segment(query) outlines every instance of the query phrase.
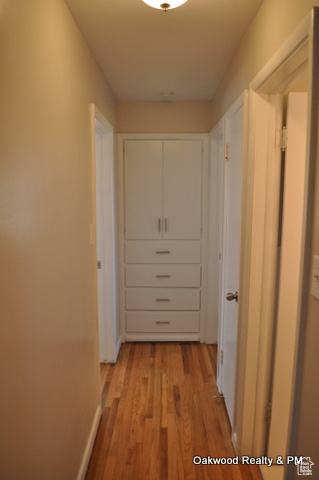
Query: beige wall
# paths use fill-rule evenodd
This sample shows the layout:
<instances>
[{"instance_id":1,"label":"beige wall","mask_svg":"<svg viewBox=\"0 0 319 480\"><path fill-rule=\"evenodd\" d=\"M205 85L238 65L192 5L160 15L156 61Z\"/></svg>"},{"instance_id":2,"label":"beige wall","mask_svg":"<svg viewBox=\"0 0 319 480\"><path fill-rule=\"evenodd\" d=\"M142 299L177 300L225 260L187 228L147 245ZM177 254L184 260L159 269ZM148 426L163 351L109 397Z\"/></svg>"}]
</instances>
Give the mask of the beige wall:
<instances>
[{"instance_id":1,"label":"beige wall","mask_svg":"<svg viewBox=\"0 0 319 480\"><path fill-rule=\"evenodd\" d=\"M89 235L89 226L92 221L90 102L95 102L111 123L115 124L115 104L111 93L82 38L63 0L0 0L0 88L1 94L0 127L1 283L1 375L0 478L8 480L75 480L100 398L97 344L93 251Z\"/></svg>"},{"instance_id":2,"label":"beige wall","mask_svg":"<svg viewBox=\"0 0 319 480\"><path fill-rule=\"evenodd\" d=\"M117 124L119 133L208 133L211 129L211 102L199 101L186 101L182 102L172 102L168 103L156 102L119 102L117 105Z\"/></svg>"},{"instance_id":3,"label":"beige wall","mask_svg":"<svg viewBox=\"0 0 319 480\"><path fill-rule=\"evenodd\" d=\"M255 18L242 40L225 76L222 80L214 96L212 103L212 125L215 125L244 89L248 88L251 81L261 69L280 47L287 38L311 10L312 6L319 6L319 0L264 0L264 1Z\"/></svg>"}]
</instances>

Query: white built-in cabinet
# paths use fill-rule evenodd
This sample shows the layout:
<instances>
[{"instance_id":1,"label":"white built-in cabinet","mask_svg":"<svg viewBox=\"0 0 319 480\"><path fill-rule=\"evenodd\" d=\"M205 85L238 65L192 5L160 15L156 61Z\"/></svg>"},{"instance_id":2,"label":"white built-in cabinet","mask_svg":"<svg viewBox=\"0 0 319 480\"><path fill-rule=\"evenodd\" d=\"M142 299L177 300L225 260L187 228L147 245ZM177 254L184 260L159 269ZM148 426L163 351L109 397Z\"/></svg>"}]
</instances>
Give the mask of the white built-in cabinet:
<instances>
[{"instance_id":1,"label":"white built-in cabinet","mask_svg":"<svg viewBox=\"0 0 319 480\"><path fill-rule=\"evenodd\" d=\"M201 164L202 148L201 141L155 140L127 140L125 144L124 174L125 184L124 190L125 202L125 240L187 239L199 240L201 236Z\"/></svg>"},{"instance_id":2,"label":"white built-in cabinet","mask_svg":"<svg viewBox=\"0 0 319 480\"><path fill-rule=\"evenodd\" d=\"M133 138L123 140L120 188L123 229L119 246L123 253L123 260L121 281L123 327L126 340L199 340L200 329L202 271L202 187L203 165L203 139Z\"/></svg>"}]
</instances>

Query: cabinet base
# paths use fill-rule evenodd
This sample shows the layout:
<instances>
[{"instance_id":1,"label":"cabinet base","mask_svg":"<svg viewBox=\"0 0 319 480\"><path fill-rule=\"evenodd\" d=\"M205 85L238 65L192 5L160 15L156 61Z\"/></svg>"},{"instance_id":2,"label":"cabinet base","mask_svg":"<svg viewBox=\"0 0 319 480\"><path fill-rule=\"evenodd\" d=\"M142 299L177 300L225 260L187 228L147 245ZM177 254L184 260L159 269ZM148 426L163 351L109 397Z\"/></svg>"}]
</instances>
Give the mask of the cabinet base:
<instances>
[{"instance_id":1,"label":"cabinet base","mask_svg":"<svg viewBox=\"0 0 319 480\"><path fill-rule=\"evenodd\" d=\"M195 342L199 342L200 338L199 333L193 333L189 334L185 333L171 333L167 334L161 333L126 333L125 338L125 342Z\"/></svg>"}]
</instances>

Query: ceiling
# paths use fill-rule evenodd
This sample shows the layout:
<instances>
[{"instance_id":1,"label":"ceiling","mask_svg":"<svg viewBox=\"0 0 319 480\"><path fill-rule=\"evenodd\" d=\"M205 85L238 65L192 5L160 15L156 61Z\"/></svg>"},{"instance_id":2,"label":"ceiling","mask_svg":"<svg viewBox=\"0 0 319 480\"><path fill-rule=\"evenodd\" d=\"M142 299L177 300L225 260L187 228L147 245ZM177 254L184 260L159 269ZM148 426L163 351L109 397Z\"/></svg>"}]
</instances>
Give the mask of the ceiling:
<instances>
[{"instance_id":1,"label":"ceiling","mask_svg":"<svg viewBox=\"0 0 319 480\"><path fill-rule=\"evenodd\" d=\"M262 0L188 0L184 5L166 12L149 7L141 0L65 0L104 74L116 99L120 101L158 101L163 99L161 93L173 93L172 100L211 100L218 85L223 77L228 65L234 54L241 39L260 7Z\"/></svg>"}]
</instances>

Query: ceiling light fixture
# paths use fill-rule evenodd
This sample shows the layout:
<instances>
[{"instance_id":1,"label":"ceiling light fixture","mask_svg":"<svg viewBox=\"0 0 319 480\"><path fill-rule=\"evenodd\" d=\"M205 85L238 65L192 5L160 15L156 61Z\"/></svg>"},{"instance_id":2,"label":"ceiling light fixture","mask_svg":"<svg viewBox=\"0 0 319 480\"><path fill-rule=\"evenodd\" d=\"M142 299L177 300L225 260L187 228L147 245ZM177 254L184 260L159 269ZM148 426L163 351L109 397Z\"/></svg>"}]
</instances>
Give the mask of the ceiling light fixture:
<instances>
[{"instance_id":1,"label":"ceiling light fixture","mask_svg":"<svg viewBox=\"0 0 319 480\"><path fill-rule=\"evenodd\" d=\"M169 4L168 2L164 4L162 0L143 0L143 2L150 6L154 8L163 10L164 11L178 7L185 3L188 0L169 0Z\"/></svg>"}]
</instances>

